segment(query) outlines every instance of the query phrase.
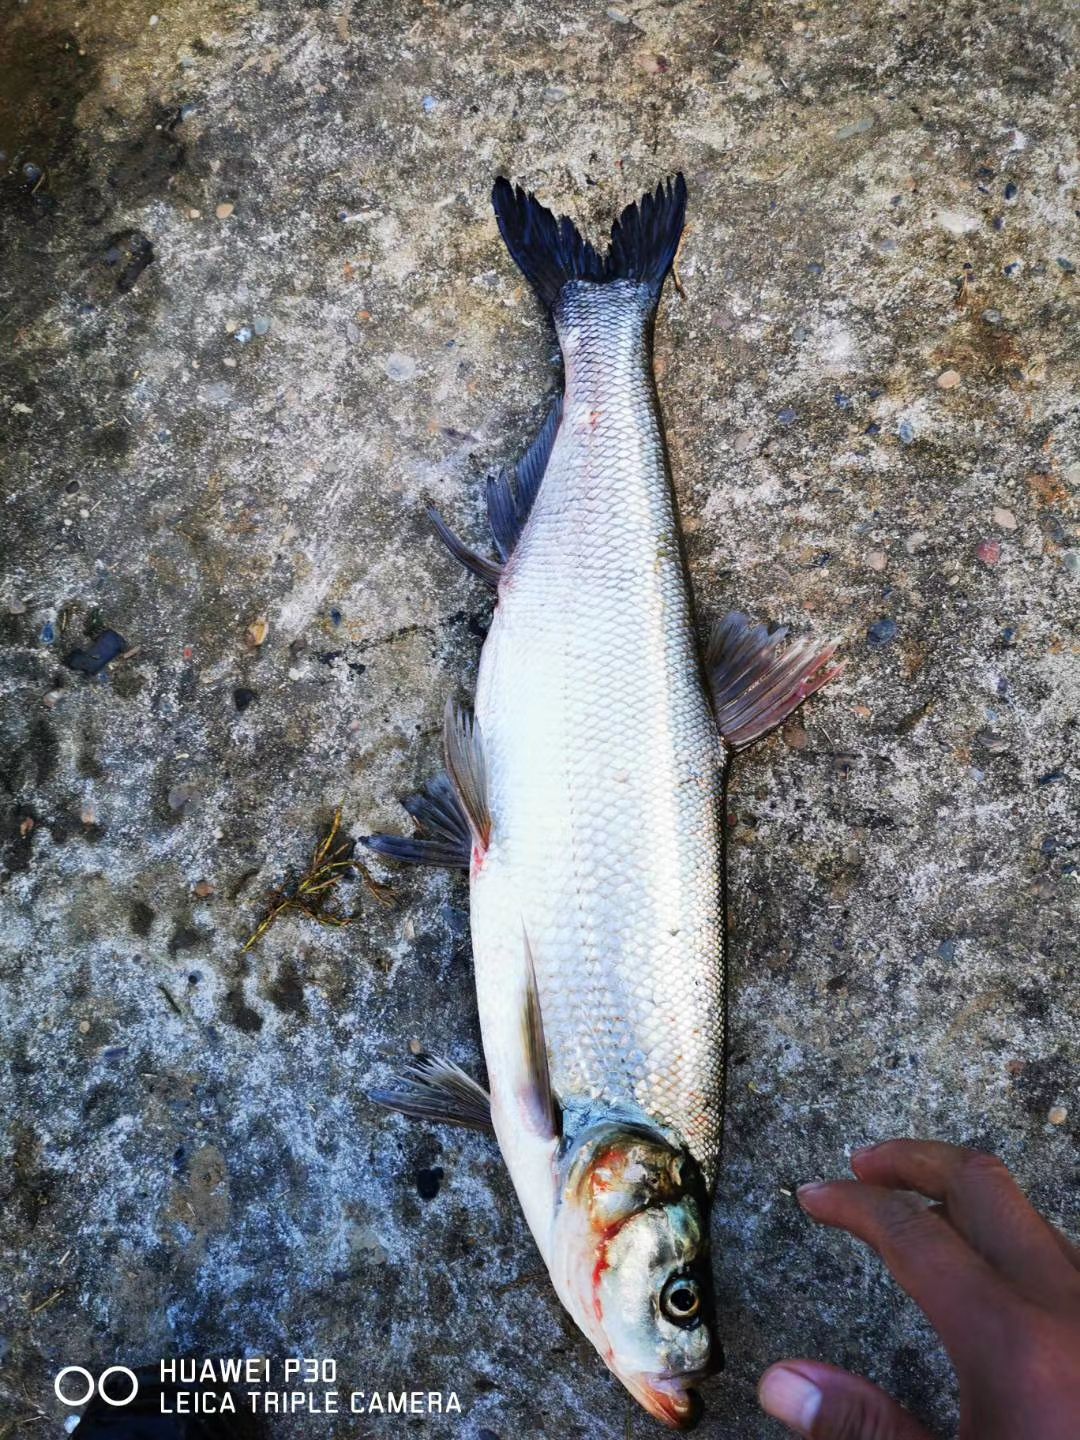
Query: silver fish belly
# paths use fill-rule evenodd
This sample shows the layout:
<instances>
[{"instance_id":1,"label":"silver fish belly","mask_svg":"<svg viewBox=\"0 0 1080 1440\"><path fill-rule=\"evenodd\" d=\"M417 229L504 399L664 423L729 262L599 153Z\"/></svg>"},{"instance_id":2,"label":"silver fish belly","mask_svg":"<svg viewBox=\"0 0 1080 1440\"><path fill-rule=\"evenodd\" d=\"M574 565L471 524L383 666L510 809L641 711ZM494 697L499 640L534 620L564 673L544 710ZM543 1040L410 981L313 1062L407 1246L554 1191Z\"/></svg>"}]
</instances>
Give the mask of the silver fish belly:
<instances>
[{"instance_id":1,"label":"silver fish belly","mask_svg":"<svg viewBox=\"0 0 1080 1440\"><path fill-rule=\"evenodd\" d=\"M715 1174L720 1138L723 1082L723 924L720 899L720 795L724 754L703 680L651 370L650 308L638 285L619 282L567 285L553 314L567 369L563 416L534 508L499 583L497 607L481 658L476 710L488 771L493 840L473 880L471 910L482 1020L496 1027L508 969L519 962L523 928L533 954L554 1089L567 1112L602 1107L643 1114L691 1150L710 1184Z\"/></svg>"}]
</instances>

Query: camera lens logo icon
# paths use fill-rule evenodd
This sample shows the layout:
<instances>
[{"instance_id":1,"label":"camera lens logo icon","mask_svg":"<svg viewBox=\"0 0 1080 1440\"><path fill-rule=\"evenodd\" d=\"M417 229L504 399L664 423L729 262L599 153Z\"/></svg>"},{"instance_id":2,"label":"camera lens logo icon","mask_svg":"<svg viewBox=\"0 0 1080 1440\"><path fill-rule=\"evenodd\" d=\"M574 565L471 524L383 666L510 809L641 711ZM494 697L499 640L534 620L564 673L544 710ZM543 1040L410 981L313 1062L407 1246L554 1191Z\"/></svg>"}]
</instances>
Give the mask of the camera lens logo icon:
<instances>
[{"instance_id":1,"label":"camera lens logo icon","mask_svg":"<svg viewBox=\"0 0 1080 1440\"><path fill-rule=\"evenodd\" d=\"M90 1371L79 1365L69 1365L60 1370L54 1380L54 1392L58 1400L66 1406L75 1407L85 1404L97 1393L103 1402L114 1407L126 1406L136 1397L139 1387L138 1380L134 1372L128 1367L116 1365L106 1368L96 1380ZM121 1398L115 1398L106 1391L106 1381L113 1375L126 1376L131 1385L130 1392ZM76 1390L80 1386L85 1386L83 1393L67 1393Z\"/></svg>"}]
</instances>

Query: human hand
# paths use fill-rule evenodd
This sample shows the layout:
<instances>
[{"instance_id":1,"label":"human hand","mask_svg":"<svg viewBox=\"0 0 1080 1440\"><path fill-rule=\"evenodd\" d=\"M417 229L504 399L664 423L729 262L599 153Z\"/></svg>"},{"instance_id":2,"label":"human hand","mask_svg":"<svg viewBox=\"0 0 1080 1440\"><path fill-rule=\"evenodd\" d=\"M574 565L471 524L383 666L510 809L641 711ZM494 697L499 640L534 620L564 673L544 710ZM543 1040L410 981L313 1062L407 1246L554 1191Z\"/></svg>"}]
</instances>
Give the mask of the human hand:
<instances>
[{"instance_id":1,"label":"human hand","mask_svg":"<svg viewBox=\"0 0 1080 1440\"><path fill-rule=\"evenodd\" d=\"M1080 1251L1034 1210L1002 1162L994 1156L938 1142L895 1140L854 1153L851 1163L857 1179L801 1186L798 1200L813 1220L850 1232L871 1245L937 1331L958 1375L961 1415L958 1440L1075 1440L1080 1433ZM930 1433L893 1399L869 1381L822 1362L796 1358L770 1366L759 1383L759 1400L764 1410L809 1440L934 1440Z\"/></svg>"}]
</instances>

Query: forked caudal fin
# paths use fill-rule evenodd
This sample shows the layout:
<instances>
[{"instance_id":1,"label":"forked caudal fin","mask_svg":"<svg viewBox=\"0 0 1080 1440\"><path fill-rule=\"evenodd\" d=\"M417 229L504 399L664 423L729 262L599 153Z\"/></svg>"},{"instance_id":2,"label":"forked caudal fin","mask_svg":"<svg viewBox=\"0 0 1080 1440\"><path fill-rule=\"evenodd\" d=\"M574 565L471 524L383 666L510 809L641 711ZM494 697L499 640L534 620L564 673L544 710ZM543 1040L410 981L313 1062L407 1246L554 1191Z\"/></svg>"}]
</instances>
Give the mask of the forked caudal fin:
<instances>
[{"instance_id":1,"label":"forked caudal fin","mask_svg":"<svg viewBox=\"0 0 1080 1440\"><path fill-rule=\"evenodd\" d=\"M777 648L788 632L785 626L770 632L764 624L752 625L745 615L732 611L715 626L705 651L705 666L711 687L717 723L725 743L733 750L743 749L783 722L804 700L841 674L843 666L830 663L836 646L818 645L811 639L801 639L783 651Z\"/></svg>"},{"instance_id":2,"label":"forked caudal fin","mask_svg":"<svg viewBox=\"0 0 1080 1440\"><path fill-rule=\"evenodd\" d=\"M563 287L576 280L599 284L628 279L651 289L657 298L676 255L684 223L687 194L684 176L680 173L626 208L612 227L609 247L605 255L583 238L569 217L557 218L534 197L502 176L495 181L492 200L500 232L514 260L547 308L553 308Z\"/></svg>"}]
</instances>

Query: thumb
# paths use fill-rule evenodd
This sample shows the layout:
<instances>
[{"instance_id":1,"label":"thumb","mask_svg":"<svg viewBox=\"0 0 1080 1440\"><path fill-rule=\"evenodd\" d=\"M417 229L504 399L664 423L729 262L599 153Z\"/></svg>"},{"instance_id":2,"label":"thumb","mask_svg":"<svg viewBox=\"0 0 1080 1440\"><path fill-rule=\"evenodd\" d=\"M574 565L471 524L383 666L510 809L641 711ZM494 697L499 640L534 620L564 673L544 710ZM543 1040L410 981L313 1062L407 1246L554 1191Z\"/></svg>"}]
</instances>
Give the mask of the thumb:
<instances>
[{"instance_id":1,"label":"thumb","mask_svg":"<svg viewBox=\"0 0 1080 1440\"><path fill-rule=\"evenodd\" d=\"M770 1367L759 1381L758 1398L764 1411L807 1440L934 1440L930 1433L893 1399L871 1382L828 1364L800 1359L784 1361Z\"/></svg>"}]
</instances>

